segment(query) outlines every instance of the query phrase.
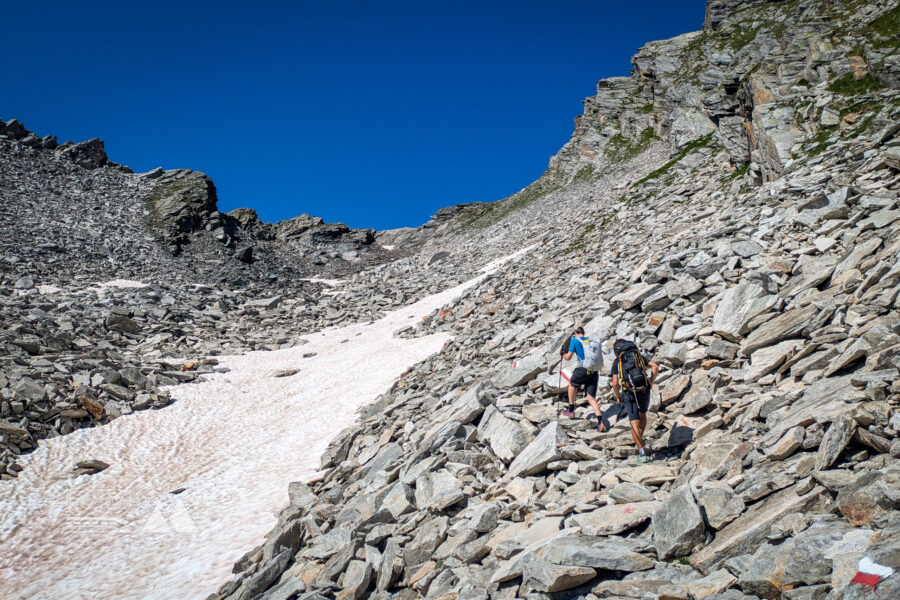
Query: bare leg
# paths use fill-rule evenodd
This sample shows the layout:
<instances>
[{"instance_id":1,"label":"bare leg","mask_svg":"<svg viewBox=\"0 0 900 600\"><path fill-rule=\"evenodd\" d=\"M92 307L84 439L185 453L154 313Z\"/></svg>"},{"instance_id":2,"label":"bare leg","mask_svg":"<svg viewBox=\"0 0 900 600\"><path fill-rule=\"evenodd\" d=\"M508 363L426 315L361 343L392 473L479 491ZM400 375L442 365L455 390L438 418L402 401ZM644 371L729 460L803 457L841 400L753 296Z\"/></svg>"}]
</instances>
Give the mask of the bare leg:
<instances>
[{"instance_id":1,"label":"bare leg","mask_svg":"<svg viewBox=\"0 0 900 600\"><path fill-rule=\"evenodd\" d=\"M575 404L576 388L570 384L568 388L568 399L569 407L574 407Z\"/></svg>"},{"instance_id":2,"label":"bare leg","mask_svg":"<svg viewBox=\"0 0 900 600\"><path fill-rule=\"evenodd\" d=\"M647 424L647 414L643 412L639 412L639 433L642 441L644 431L645 431Z\"/></svg>"},{"instance_id":3,"label":"bare leg","mask_svg":"<svg viewBox=\"0 0 900 600\"><path fill-rule=\"evenodd\" d=\"M599 417L603 414L595 398L591 395L587 395L587 400L589 404L593 410L594 414Z\"/></svg>"},{"instance_id":4,"label":"bare leg","mask_svg":"<svg viewBox=\"0 0 900 600\"><path fill-rule=\"evenodd\" d=\"M640 424L640 420L630 420L630 423L632 436L639 450L643 448L642 435L642 429Z\"/></svg>"}]
</instances>

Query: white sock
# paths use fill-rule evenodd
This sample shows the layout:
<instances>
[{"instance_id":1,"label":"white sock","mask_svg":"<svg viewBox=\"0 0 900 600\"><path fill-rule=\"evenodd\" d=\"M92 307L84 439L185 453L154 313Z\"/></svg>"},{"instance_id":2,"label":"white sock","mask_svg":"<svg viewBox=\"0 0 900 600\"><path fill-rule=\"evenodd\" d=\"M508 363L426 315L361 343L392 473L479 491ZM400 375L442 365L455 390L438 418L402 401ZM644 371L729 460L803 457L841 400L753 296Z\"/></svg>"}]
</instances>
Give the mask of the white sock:
<instances>
[{"instance_id":1,"label":"white sock","mask_svg":"<svg viewBox=\"0 0 900 600\"><path fill-rule=\"evenodd\" d=\"M639 450L639 454L642 456L646 455L645 454L645 452L644 448L640 448Z\"/></svg>"}]
</instances>

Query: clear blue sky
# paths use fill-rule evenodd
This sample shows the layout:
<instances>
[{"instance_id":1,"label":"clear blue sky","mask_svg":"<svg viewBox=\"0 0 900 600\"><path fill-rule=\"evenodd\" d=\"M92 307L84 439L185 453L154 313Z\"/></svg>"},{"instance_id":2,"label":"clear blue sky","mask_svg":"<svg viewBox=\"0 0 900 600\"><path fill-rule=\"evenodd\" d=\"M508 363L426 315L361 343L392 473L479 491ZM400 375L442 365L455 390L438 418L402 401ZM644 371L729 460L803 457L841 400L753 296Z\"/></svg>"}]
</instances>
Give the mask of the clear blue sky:
<instances>
[{"instance_id":1,"label":"clear blue sky","mask_svg":"<svg viewBox=\"0 0 900 600\"><path fill-rule=\"evenodd\" d=\"M631 56L641 44L701 28L705 3L700 1L413 2L275 1L160 2L22 1L5 4L0 42L0 119L17 118L40 135L55 134L61 141L103 138L110 158L141 172L156 167L200 169L215 179L221 210L252 206L266 222L288 218L304 212L357 227L387 228L419 225L441 207L464 202L497 200L521 189L542 174L549 159L569 138L583 98L594 94L597 79L629 73Z\"/></svg>"}]
</instances>

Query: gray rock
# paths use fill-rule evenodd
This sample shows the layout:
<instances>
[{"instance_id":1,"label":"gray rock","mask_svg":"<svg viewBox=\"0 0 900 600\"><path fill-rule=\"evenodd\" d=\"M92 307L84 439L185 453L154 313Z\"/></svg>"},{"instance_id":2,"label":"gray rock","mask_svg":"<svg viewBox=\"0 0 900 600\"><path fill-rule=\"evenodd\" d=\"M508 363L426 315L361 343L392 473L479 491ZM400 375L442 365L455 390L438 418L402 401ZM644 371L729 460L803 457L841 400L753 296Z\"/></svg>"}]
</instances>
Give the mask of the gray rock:
<instances>
[{"instance_id":1,"label":"gray rock","mask_svg":"<svg viewBox=\"0 0 900 600\"><path fill-rule=\"evenodd\" d=\"M650 559L636 552L627 544L607 541L603 538L588 536L569 536L552 542L541 549L538 555L542 560L555 564L569 565L590 567L601 570L635 572L653 568L654 562Z\"/></svg>"},{"instance_id":2,"label":"gray rock","mask_svg":"<svg viewBox=\"0 0 900 600\"><path fill-rule=\"evenodd\" d=\"M529 443L530 437L528 431L514 421L503 415L495 406L491 405L485 411L478 426L477 435L479 440L488 444L497 456L507 463L514 460Z\"/></svg>"},{"instance_id":3,"label":"gray rock","mask_svg":"<svg viewBox=\"0 0 900 600\"><path fill-rule=\"evenodd\" d=\"M810 491L801 495L793 488L784 489L770 496L763 502L758 502L750 507L739 517L718 531L714 540L690 557L691 565L704 572L711 572L729 558L743 554L754 552L765 538L771 525L788 514L798 512L813 511L825 504L824 488L817 486Z\"/></svg>"},{"instance_id":4,"label":"gray rock","mask_svg":"<svg viewBox=\"0 0 900 600\"><path fill-rule=\"evenodd\" d=\"M765 289L756 283L746 282L730 288L725 292L716 309L712 324L713 332L731 341L738 341L746 331L746 324L761 311L765 308L766 303L763 299L765 295Z\"/></svg>"},{"instance_id":5,"label":"gray rock","mask_svg":"<svg viewBox=\"0 0 900 600\"><path fill-rule=\"evenodd\" d=\"M783 588L782 575L788 557L796 545L793 539L777 545L765 544L759 547L745 570L739 578L739 583L743 591L764 598L779 598Z\"/></svg>"},{"instance_id":6,"label":"gray rock","mask_svg":"<svg viewBox=\"0 0 900 600\"><path fill-rule=\"evenodd\" d=\"M717 530L722 528L739 516L744 511L745 505L744 501L725 484L721 484L714 487L708 487L699 491L697 497L698 504L701 508L710 527Z\"/></svg>"},{"instance_id":7,"label":"gray rock","mask_svg":"<svg viewBox=\"0 0 900 600\"><path fill-rule=\"evenodd\" d=\"M534 474L543 471L549 463L560 458L561 454L559 448L567 440L566 436L558 422L554 421L544 427L532 442L517 455L509 467L507 478L511 479L515 477Z\"/></svg>"},{"instance_id":8,"label":"gray rock","mask_svg":"<svg viewBox=\"0 0 900 600\"><path fill-rule=\"evenodd\" d=\"M624 482L617 485L609 491L609 497L619 504L635 502L642 502L653 501L655 498L650 489L643 485L635 483Z\"/></svg>"},{"instance_id":9,"label":"gray rock","mask_svg":"<svg viewBox=\"0 0 900 600\"><path fill-rule=\"evenodd\" d=\"M846 414L841 414L830 426L821 442L817 453L815 465L815 470L822 470L831 466L837 459L840 454L851 440L856 429L856 423L854 419Z\"/></svg>"},{"instance_id":10,"label":"gray rock","mask_svg":"<svg viewBox=\"0 0 900 600\"><path fill-rule=\"evenodd\" d=\"M535 378L538 374L547 369L547 366L544 360L544 350L539 348L534 350L523 358L516 360L508 367L502 370L495 379L497 386L503 388L517 387Z\"/></svg>"},{"instance_id":11,"label":"gray rock","mask_svg":"<svg viewBox=\"0 0 900 600\"><path fill-rule=\"evenodd\" d=\"M497 527L497 520L500 514L500 506L494 502L488 502L477 506L472 510L469 527L479 533L483 533L491 531Z\"/></svg>"},{"instance_id":12,"label":"gray rock","mask_svg":"<svg viewBox=\"0 0 900 600\"><path fill-rule=\"evenodd\" d=\"M686 555L705 538L705 526L702 514L696 502L692 491L687 485L676 491L655 510L652 516L653 540L658 555L661 560Z\"/></svg>"},{"instance_id":13,"label":"gray rock","mask_svg":"<svg viewBox=\"0 0 900 600\"><path fill-rule=\"evenodd\" d=\"M523 585L542 592L557 592L574 588L596 577L596 571L588 567L558 565L537 561L527 561L523 567Z\"/></svg>"},{"instance_id":14,"label":"gray rock","mask_svg":"<svg viewBox=\"0 0 900 600\"><path fill-rule=\"evenodd\" d=\"M336 600L357 600L365 595L371 583L372 571L372 567L368 562L359 560L354 560L349 563L343 576L343 589L335 596Z\"/></svg>"}]
</instances>

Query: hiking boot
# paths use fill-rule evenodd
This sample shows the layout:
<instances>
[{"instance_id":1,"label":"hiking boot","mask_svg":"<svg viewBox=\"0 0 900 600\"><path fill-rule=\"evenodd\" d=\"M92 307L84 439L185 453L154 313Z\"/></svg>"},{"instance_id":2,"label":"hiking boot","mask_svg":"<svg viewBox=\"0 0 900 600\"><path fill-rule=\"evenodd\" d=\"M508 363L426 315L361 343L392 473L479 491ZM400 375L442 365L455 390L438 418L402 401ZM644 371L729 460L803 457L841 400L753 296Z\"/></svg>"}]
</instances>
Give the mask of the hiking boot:
<instances>
[{"instance_id":1,"label":"hiking boot","mask_svg":"<svg viewBox=\"0 0 900 600\"><path fill-rule=\"evenodd\" d=\"M601 421L597 424L596 430L597 432L601 432L601 433L606 431L606 427L604 423Z\"/></svg>"},{"instance_id":2,"label":"hiking boot","mask_svg":"<svg viewBox=\"0 0 900 600\"><path fill-rule=\"evenodd\" d=\"M568 418L572 418L574 417L574 413L571 409L565 408L560 411L561 415Z\"/></svg>"},{"instance_id":3,"label":"hiking boot","mask_svg":"<svg viewBox=\"0 0 900 600\"><path fill-rule=\"evenodd\" d=\"M636 457L636 461L640 463L644 463L648 462L649 458L647 455L640 455L640 454Z\"/></svg>"}]
</instances>

